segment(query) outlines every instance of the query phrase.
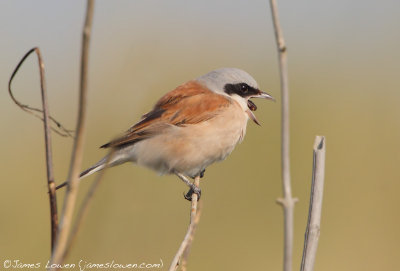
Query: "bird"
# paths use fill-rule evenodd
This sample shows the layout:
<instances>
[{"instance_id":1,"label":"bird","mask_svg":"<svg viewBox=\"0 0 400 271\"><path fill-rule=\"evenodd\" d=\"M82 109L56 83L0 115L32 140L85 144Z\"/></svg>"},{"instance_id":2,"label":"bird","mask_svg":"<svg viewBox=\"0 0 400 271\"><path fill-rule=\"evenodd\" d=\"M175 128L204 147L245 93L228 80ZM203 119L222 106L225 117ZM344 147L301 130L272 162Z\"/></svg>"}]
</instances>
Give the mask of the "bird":
<instances>
[{"instance_id":1,"label":"bird","mask_svg":"<svg viewBox=\"0 0 400 271\"><path fill-rule=\"evenodd\" d=\"M250 98L262 98L276 101L273 97L267 93L260 90L256 80L244 70L236 68L219 68L189 81L177 87L160 98L149 112L143 115L141 119L122 135L101 146L111 150L106 156L80 174L81 179L107 167L113 167L129 161L151 169L161 174L175 174L189 186L189 191L184 197L190 201L194 192L200 197L202 191L187 178L203 177L207 167L216 162L224 160L245 137L248 119L260 125L253 112L258 108ZM56 187L58 189L68 184L65 182Z\"/></svg>"}]
</instances>

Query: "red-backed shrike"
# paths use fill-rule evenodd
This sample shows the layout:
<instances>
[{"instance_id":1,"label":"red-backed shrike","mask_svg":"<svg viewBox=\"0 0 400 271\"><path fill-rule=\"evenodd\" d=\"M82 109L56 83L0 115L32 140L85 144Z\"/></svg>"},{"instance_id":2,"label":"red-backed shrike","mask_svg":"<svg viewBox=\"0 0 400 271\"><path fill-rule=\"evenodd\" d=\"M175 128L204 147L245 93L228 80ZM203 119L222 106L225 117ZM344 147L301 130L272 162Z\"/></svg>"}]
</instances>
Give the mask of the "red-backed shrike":
<instances>
[{"instance_id":1,"label":"red-backed shrike","mask_svg":"<svg viewBox=\"0 0 400 271\"><path fill-rule=\"evenodd\" d=\"M259 90L257 82L245 71L235 68L222 68L210 72L193 80L187 82L166 94L159 100L151 111L141 117L140 121L128 129L124 135L101 146L101 148L112 148L112 152L91 167L81 173L80 178L85 177L106 167L111 167L127 162L133 162L152 169L162 174L176 174L189 185L190 190L185 197L190 200L192 193L200 194L200 190L189 182L185 176L193 178L197 176L203 176L206 167L215 162L223 160L232 152L237 143L242 141L246 132L248 118L259 124L253 112L257 108L250 98L257 98L274 99L270 95ZM57 187L64 187L65 183Z\"/></svg>"}]
</instances>

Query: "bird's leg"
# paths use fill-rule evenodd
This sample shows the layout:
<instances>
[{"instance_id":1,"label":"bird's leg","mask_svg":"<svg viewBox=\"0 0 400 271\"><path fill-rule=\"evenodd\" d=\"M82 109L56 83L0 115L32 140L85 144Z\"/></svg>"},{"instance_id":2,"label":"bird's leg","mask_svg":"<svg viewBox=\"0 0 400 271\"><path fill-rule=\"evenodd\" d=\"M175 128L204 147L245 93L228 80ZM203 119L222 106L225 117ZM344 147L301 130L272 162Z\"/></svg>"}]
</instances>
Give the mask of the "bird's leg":
<instances>
[{"instance_id":1,"label":"bird's leg","mask_svg":"<svg viewBox=\"0 0 400 271\"><path fill-rule=\"evenodd\" d=\"M200 178L203 178L205 173L205 169L203 169L200 173Z\"/></svg>"},{"instance_id":2,"label":"bird's leg","mask_svg":"<svg viewBox=\"0 0 400 271\"><path fill-rule=\"evenodd\" d=\"M185 196L184 194L185 199L189 200L190 202L192 199L192 194L194 193L198 195L198 200L200 199L201 195L201 190L200 188L195 186L194 184L190 182L186 176L178 172L175 172L175 173L185 184L189 186L190 189L189 190L186 194Z\"/></svg>"}]
</instances>

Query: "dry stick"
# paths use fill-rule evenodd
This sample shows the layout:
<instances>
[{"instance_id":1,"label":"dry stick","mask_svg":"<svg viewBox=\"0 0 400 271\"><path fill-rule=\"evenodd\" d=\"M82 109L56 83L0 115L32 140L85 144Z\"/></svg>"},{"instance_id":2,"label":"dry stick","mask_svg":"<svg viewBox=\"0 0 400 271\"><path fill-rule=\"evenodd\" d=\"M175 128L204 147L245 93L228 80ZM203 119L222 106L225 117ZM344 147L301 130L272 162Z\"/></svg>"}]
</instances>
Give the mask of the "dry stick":
<instances>
[{"instance_id":1,"label":"dry stick","mask_svg":"<svg viewBox=\"0 0 400 271\"><path fill-rule=\"evenodd\" d=\"M47 175L48 183L49 199L51 214L51 251L53 251L57 237L58 219L57 205L56 192L54 178L52 156L52 150L51 135L48 104L47 99L47 94L44 75L44 65L39 48L35 48L35 53L36 51L38 57L40 69L40 80L42 97L43 113L45 136L46 157Z\"/></svg>"},{"instance_id":2,"label":"dry stick","mask_svg":"<svg viewBox=\"0 0 400 271\"><path fill-rule=\"evenodd\" d=\"M13 72L10 78L8 86L8 91L10 96L14 103L24 111L43 121L44 121L44 119L43 110L36 108L23 104L16 99L12 91L11 86L13 79L24 62L31 53L35 51L37 53L39 49L36 47L30 50L25 54L16 67ZM51 116L49 115L49 119L52 123L56 125L56 127L51 127L49 128L58 134L65 137L73 137L72 132L74 131L66 129L63 125ZM42 72L40 69L40 75L42 78ZM41 61L41 57L40 55L40 59L38 55L39 61ZM40 63L39 64L39 68L41 68ZM44 79L44 73L43 75L43 81ZM40 113L42 114L37 114Z\"/></svg>"},{"instance_id":3,"label":"dry stick","mask_svg":"<svg viewBox=\"0 0 400 271\"><path fill-rule=\"evenodd\" d=\"M83 32L81 59L80 84L80 92L78 118L76 132L68 177L67 182L68 184L63 207L59 229L58 237L51 261L52 266L51 270L55 270L54 265L61 264L64 255L71 226L73 213L76 201L79 183L79 173L81 166L83 154L83 149L86 121L87 84L88 54L93 14L94 4L94 0L88 0L87 3L86 17Z\"/></svg>"},{"instance_id":4,"label":"dry stick","mask_svg":"<svg viewBox=\"0 0 400 271\"><path fill-rule=\"evenodd\" d=\"M290 169L289 130L289 95L288 78L287 55L286 47L279 21L276 0L270 0L271 11L273 19L274 29L277 45L279 57L280 76L282 105L282 126L281 130L282 138L282 147L281 151L282 155L282 174L283 194L284 198L280 198L276 201L283 206L284 212L284 271L288 271L292 270L293 239L294 217L294 206L298 199L292 197L291 184Z\"/></svg>"},{"instance_id":5,"label":"dry stick","mask_svg":"<svg viewBox=\"0 0 400 271\"><path fill-rule=\"evenodd\" d=\"M192 233L184 251L182 255L181 262L180 267L181 265L181 271L185 271L187 270L186 266L187 266L188 259L193 241L195 233L198 223L199 223L202 209L203 201L199 201L198 204L197 208L197 212L194 220Z\"/></svg>"},{"instance_id":6,"label":"dry stick","mask_svg":"<svg viewBox=\"0 0 400 271\"><path fill-rule=\"evenodd\" d=\"M42 110L23 104L16 99L12 91L11 86L13 79L26 59L32 52L36 52L38 56L41 82L41 87L45 86L44 75L44 71L41 70L45 68L41 57L40 50L36 47L30 50L25 54L16 67L13 72L10 78L8 86L8 91L11 98L16 105L26 112L44 121L45 116L44 116L44 109ZM55 124L57 128L61 130L60 132L55 128L49 127L58 134L62 136L66 136L73 137L71 133L72 131L67 129L60 123L47 113L48 117L47 121L49 124L49 120ZM43 114L36 114L38 113L43 113Z\"/></svg>"},{"instance_id":7,"label":"dry stick","mask_svg":"<svg viewBox=\"0 0 400 271\"><path fill-rule=\"evenodd\" d=\"M91 186L89 190L84 198L84 200L80 207L78 214L70 235L66 248L65 252L63 256L63 261L67 257L71 249L75 242L77 236L79 232L81 226L89 208L91 200L93 199L93 196L99 185L103 177L109 163L114 153L113 149L108 155L108 157L105 164L105 168L101 171L99 173L94 181Z\"/></svg>"},{"instance_id":8,"label":"dry stick","mask_svg":"<svg viewBox=\"0 0 400 271\"><path fill-rule=\"evenodd\" d=\"M310 201L308 220L305 236L303 255L301 266L301 271L313 271L320 232L320 226L324 184L325 166L325 137L321 136L317 136L314 143L313 154L313 164L312 181Z\"/></svg>"},{"instance_id":9,"label":"dry stick","mask_svg":"<svg viewBox=\"0 0 400 271\"><path fill-rule=\"evenodd\" d=\"M179 265L179 261L186 249L192 243L194 236L195 229L199 221L200 216L197 217L198 203L198 195L194 193L193 192L191 202L190 223L186 234L173 260L169 268L169 271L176 271ZM200 176L196 176L194 182L195 187L199 187L200 180ZM187 254L186 257L187 259Z\"/></svg>"},{"instance_id":10,"label":"dry stick","mask_svg":"<svg viewBox=\"0 0 400 271\"><path fill-rule=\"evenodd\" d=\"M14 102L21 108L26 111L26 107L18 102L14 97L12 93L11 86L12 81L14 77L23 63L29 55L33 52L37 53L38 60L40 77L41 93L42 100L44 129L45 139L46 161L47 176L47 180L49 195L50 210L51 228L51 251L53 250L55 243L57 233L58 221L57 203L55 186L53 170L52 147L51 140L51 132L49 111L48 107L46 86L45 82L44 65L42 58L41 53L39 48L35 47L28 51L21 60L13 72L12 76L10 78L8 86L10 95Z\"/></svg>"}]
</instances>

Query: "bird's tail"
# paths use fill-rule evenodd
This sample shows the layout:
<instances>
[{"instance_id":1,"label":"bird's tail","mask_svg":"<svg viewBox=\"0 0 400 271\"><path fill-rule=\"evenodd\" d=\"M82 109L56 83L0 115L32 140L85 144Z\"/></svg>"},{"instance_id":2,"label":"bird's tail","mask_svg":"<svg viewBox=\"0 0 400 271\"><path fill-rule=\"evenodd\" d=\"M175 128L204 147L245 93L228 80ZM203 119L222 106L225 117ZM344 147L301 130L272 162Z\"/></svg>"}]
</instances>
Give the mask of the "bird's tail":
<instances>
[{"instance_id":1,"label":"bird's tail","mask_svg":"<svg viewBox=\"0 0 400 271\"><path fill-rule=\"evenodd\" d=\"M108 154L103 158L95 164L87 169L80 173L79 178L79 180L83 179L83 178L103 169L106 167L112 167L123 163L127 161L126 159L117 154ZM56 187L56 190L63 187L67 185L67 182L64 182Z\"/></svg>"},{"instance_id":2,"label":"bird's tail","mask_svg":"<svg viewBox=\"0 0 400 271\"><path fill-rule=\"evenodd\" d=\"M105 168L107 160L107 156L103 158L98 162L92 166L80 173L79 178L80 176L80 180L81 179L92 174ZM110 162L109 166L112 166Z\"/></svg>"}]
</instances>

